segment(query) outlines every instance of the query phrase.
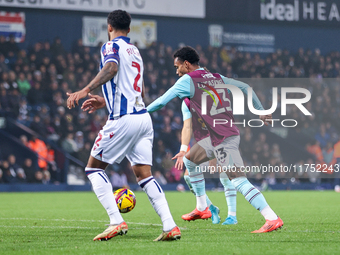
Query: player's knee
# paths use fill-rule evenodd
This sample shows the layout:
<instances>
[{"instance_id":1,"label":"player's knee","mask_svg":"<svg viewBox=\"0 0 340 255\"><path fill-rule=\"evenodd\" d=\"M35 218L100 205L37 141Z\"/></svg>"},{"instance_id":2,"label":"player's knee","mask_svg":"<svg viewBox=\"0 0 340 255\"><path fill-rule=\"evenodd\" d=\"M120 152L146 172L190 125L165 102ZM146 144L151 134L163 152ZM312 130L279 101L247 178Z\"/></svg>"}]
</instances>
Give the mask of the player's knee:
<instances>
[{"instance_id":1,"label":"player's knee","mask_svg":"<svg viewBox=\"0 0 340 255\"><path fill-rule=\"evenodd\" d=\"M91 156L90 155L88 162L86 166L88 168L99 168L105 170L108 164L109 163L106 163L95 158Z\"/></svg>"},{"instance_id":2,"label":"player's knee","mask_svg":"<svg viewBox=\"0 0 340 255\"><path fill-rule=\"evenodd\" d=\"M151 166L147 165L133 165L132 168L136 177L137 182L141 181L142 180L151 176L152 176L151 170Z\"/></svg>"},{"instance_id":3,"label":"player's knee","mask_svg":"<svg viewBox=\"0 0 340 255\"><path fill-rule=\"evenodd\" d=\"M188 171L189 175L190 175L191 170L193 169L190 169L196 165L185 156L183 158L183 162L185 166Z\"/></svg>"}]
</instances>

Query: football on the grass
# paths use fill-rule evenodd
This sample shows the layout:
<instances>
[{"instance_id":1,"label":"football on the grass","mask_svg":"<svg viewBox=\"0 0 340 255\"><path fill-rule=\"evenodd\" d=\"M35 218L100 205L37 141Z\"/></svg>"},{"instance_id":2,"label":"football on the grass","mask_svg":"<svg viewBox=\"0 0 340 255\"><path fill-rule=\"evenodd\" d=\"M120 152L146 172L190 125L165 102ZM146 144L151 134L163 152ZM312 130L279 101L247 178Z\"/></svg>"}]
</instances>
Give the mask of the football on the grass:
<instances>
[{"instance_id":1,"label":"football on the grass","mask_svg":"<svg viewBox=\"0 0 340 255\"><path fill-rule=\"evenodd\" d=\"M126 213L131 211L135 206L136 202L136 198L134 193L130 190L125 188L120 188L122 189L119 189L114 192L114 196L119 210L121 213Z\"/></svg>"}]
</instances>

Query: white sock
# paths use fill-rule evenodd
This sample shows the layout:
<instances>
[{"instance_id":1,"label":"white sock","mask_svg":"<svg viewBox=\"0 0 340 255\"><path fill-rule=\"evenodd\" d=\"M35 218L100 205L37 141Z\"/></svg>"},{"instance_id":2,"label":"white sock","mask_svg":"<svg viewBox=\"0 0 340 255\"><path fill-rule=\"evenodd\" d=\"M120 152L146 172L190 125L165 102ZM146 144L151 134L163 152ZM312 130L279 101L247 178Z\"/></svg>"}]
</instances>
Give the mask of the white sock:
<instances>
[{"instance_id":1,"label":"white sock","mask_svg":"<svg viewBox=\"0 0 340 255\"><path fill-rule=\"evenodd\" d=\"M138 183L148 196L150 202L156 212L160 217L162 221L163 225L163 231L169 231L173 229L176 225L170 212L168 204L164 193L162 189L155 179L151 176L150 176L138 182Z\"/></svg>"},{"instance_id":2,"label":"white sock","mask_svg":"<svg viewBox=\"0 0 340 255\"><path fill-rule=\"evenodd\" d=\"M113 194L111 182L109 180L103 169L95 168L85 168L86 173L88 177L91 182L93 189L97 197L107 212L110 219L110 224L114 224L113 225L122 223L124 221L120 213L118 208Z\"/></svg>"},{"instance_id":3,"label":"white sock","mask_svg":"<svg viewBox=\"0 0 340 255\"><path fill-rule=\"evenodd\" d=\"M270 207L269 205L267 206L266 207L262 209L261 213L266 220L274 220L278 219L278 217L275 213Z\"/></svg>"},{"instance_id":4,"label":"white sock","mask_svg":"<svg viewBox=\"0 0 340 255\"><path fill-rule=\"evenodd\" d=\"M228 210L228 216L236 216L236 212L229 212Z\"/></svg>"},{"instance_id":5,"label":"white sock","mask_svg":"<svg viewBox=\"0 0 340 255\"><path fill-rule=\"evenodd\" d=\"M201 196L196 196L197 206L197 210L202 211L204 211L207 207L206 196L205 194Z\"/></svg>"}]
</instances>

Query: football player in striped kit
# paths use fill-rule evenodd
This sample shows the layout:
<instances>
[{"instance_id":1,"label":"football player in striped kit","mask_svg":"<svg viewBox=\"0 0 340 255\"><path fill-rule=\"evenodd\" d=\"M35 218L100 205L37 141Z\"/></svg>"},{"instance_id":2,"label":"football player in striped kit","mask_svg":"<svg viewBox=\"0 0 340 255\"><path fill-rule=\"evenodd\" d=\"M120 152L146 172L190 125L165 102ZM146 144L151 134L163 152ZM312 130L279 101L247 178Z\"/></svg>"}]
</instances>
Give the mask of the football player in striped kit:
<instances>
[{"instance_id":1,"label":"football player in striped kit","mask_svg":"<svg viewBox=\"0 0 340 255\"><path fill-rule=\"evenodd\" d=\"M79 91L68 95L67 105L70 110L78 104L79 100L86 97L94 89L101 86L104 97L92 96L82 104L82 109L91 113L106 106L109 113L108 120L98 135L94 143L85 171L99 200L107 212L110 219L110 224L104 232L97 235L93 240L107 240L118 235L126 234L128 228L119 211L114 198L111 184L104 171L108 164L119 163L126 157L131 164L139 185L146 193L153 207L162 220L163 226L163 233L153 241L175 240L180 239L181 233L174 221L169 209L163 190L151 174L152 157L153 129L151 118L145 107L142 96L143 90L143 62L138 49L132 44L127 36L130 30L131 16L126 11L116 10L108 14L108 27L109 41L102 46L101 51L100 71L97 75L86 87Z\"/></svg>"}]
</instances>

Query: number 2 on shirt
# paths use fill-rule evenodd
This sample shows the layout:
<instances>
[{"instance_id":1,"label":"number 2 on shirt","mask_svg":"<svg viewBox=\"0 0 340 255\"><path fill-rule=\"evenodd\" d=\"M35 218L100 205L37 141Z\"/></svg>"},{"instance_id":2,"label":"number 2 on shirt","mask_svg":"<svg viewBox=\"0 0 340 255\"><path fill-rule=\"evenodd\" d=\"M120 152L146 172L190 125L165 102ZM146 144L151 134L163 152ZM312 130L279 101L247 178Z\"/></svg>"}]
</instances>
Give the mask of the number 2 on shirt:
<instances>
[{"instance_id":1,"label":"number 2 on shirt","mask_svg":"<svg viewBox=\"0 0 340 255\"><path fill-rule=\"evenodd\" d=\"M137 86L137 84L140 78L141 78L140 69L140 65L136 62L132 62L132 66L136 68L137 68L138 72L138 73L134 80L134 90L138 91L136 92L141 92L141 88Z\"/></svg>"}]
</instances>

